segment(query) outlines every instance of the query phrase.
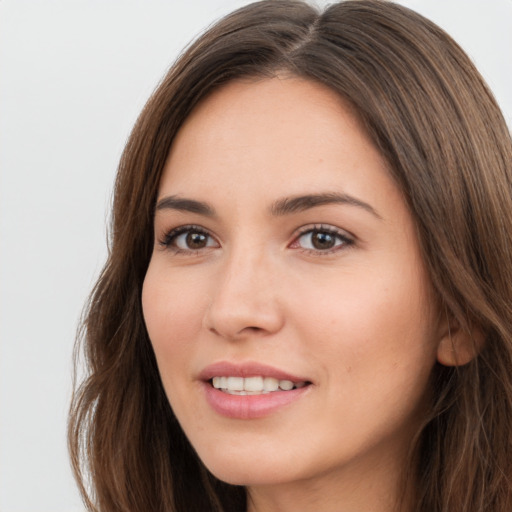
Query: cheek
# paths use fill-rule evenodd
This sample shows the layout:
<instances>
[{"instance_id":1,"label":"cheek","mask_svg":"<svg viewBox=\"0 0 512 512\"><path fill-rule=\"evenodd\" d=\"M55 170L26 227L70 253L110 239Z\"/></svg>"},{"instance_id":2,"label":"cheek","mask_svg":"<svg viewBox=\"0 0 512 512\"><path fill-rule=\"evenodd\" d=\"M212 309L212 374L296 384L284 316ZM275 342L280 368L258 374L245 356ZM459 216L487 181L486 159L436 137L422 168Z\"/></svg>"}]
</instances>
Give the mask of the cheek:
<instances>
[{"instance_id":1,"label":"cheek","mask_svg":"<svg viewBox=\"0 0 512 512\"><path fill-rule=\"evenodd\" d=\"M325 398L313 415L329 414L332 421L326 422L325 435L335 439L342 431L346 438L360 439L363 435L369 445L382 437L398 431L405 436L421 417L425 406L429 377L435 363L436 345L430 322L421 279L402 273L402 281L388 273L386 280L366 277L361 273L354 279L344 276L342 289L339 283L332 283L325 291L310 298L308 313L297 326L304 344L308 343L313 366L322 370ZM339 426L342 418L343 429Z\"/></svg>"},{"instance_id":2,"label":"cheek","mask_svg":"<svg viewBox=\"0 0 512 512\"><path fill-rule=\"evenodd\" d=\"M424 384L435 361L436 346L434 322L430 313L430 301L426 277L414 266L387 264L385 272L380 272L378 263L370 268L341 274L318 287L304 286L294 293L295 309L304 312L302 316L296 315L298 323L296 328L305 343L313 339L312 357L326 368L336 364L340 371L327 373L358 384L361 388L384 385L396 386L413 384L417 379L419 387Z\"/></svg>"},{"instance_id":3,"label":"cheek","mask_svg":"<svg viewBox=\"0 0 512 512\"><path fill-rule=\"evenodd\" d=\"M160 266L150 264L143 286L142 297L143 314L149 336L161 371L170 367L179 367L183 362L188 354L194 347L194 342L198 337L201 326L202 311L206 302L206 295L197 292L200 288L189 281L179 277L178 273L171 275L158 267Z\"/></svg>"},{"instance_id":4,"label":"cheek","mask_svg":"<svg viewBox=\"0 0 512 512\"><path fill-rule=\"evenodd\" d=\"M295 287L289 299L295 303L294 307L307 313L309 318L318 318L313 327L329 332L335 330L341 337L346 333L357 334L358 340L365 337L365 333L374 340L398 331L407 336L408 330L423 331L428 321L428 302L422 280L415 272L406 270L393 272L388 268L381 274L374 268L367 271L363 269L355 269L351 272L332 273L327 280L318 280L314 275L309 279L302 279L300 288Z\"/></svg>"}]
</instances>

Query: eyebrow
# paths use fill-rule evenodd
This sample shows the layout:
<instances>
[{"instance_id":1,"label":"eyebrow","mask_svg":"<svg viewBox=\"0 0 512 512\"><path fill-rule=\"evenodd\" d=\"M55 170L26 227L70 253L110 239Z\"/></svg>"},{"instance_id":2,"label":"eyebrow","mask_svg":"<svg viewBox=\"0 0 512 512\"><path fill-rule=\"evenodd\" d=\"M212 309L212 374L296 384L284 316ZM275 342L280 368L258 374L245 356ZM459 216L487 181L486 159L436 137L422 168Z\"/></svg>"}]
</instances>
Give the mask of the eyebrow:
<instances>
[{"instance_id":1,"label":"eyebrow","mask_svg":"<svg viewBox=\"0 0 512 512\"><path fill-rule=\"evenodd\" d=\"M195 213L209 217L215 217L216 215L214 208L207 203L191 199L184 198L174 195L162 198L158 201L155 208L155 211L170 209Z\"/></svg>"},{"instance_id":2,"label":"eyebrow","mask_svg":"<svg viewBox=\"0 0 512 512\"><path fill-rule=\"evenodd\" d=\"M341 193L321 193L317 194L312 194L283 198L274 202L270 210L273 216L281 216L304 211L314 207L332 204L340 204L353 206L361 208L372 214L379 219L382 219L379 213L369 204L347 194Z\"/></svg>"},{"instance_id":3,"label":"eyebrow","mask_svg":"<svg viewBox=\"0 0 512 512\"><path fill-rule=\"evenodd\" d=\"M332 204L340 204L353 206L361 208L370 213L379 219L382 219L379 213L369 204L347 194L341 193L333 193L329 192L288 197L276 200L271 206L269 210L272 216L283 216L304 211L315 207ZM161 198L156 204L155 211L170 209L195 213L209 217L216 217L216 211L212 206L205 202L180 197L176 195Z\"/></svg>"}]
</instances>

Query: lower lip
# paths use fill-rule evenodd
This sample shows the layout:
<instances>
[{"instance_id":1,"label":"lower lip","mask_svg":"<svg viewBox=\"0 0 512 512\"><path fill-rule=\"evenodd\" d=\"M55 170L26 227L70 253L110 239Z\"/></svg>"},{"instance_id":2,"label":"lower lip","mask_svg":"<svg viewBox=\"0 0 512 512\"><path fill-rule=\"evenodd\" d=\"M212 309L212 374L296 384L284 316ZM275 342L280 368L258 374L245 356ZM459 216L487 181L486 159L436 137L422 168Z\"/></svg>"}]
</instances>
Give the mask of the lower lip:
<instances>
[{"instance_id":1,"label":"lower lip","mask_svg":"<svg viewBox=\"0 0 512 512\"><path fill-rule=\"evenodd\" d=\"M212 408L219 414L226 417L236 419L251 419L260 418L269 415L286 406L300 399L304 394L308 392L310 385L288 391L277 391L259 395L232 395L219 390L215 388L207 381L204 386L207 401Z\"/></svg>"}]
</instances>

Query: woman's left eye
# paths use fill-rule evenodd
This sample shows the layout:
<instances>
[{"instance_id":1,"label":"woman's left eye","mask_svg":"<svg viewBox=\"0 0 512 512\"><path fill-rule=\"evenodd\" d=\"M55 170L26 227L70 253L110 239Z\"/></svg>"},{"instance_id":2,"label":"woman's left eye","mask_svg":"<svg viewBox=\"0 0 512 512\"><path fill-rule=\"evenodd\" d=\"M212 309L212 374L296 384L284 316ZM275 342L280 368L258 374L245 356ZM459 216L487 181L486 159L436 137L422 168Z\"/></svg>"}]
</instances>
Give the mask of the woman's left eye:
<instances>
[{"instance_id":1,"label":"woman's left eye","mask_svg":"<svg viewBox=\"0 0 512 512\"><path fill-rule=\"evenodd\" d=\"M313 228L305 231L297 237L290 247L303 249L310 252L325 253L329 253L353 244L353 240L343 233L331 228Z\"/></svg>"}]
</instances>

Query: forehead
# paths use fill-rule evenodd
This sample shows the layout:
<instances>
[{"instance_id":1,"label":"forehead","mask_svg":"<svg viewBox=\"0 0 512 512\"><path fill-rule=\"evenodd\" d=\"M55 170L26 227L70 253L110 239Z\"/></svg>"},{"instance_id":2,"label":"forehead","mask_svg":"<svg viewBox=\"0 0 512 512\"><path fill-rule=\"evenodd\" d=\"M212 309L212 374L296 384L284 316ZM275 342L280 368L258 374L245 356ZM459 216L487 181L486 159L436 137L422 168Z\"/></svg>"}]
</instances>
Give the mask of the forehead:
<instances>
[{"instance_id":1,"label":"forehead","mask_svg":"<svg viewBox=\"0 0 512 512\"><path fill-rule=\"evenodd\" d=\"M395 188L386 169L386 162L368 138L352 108L336 93L322 84L294 77L277 77L270 79L234 81L216 91L202 102L187 119L176 136L165 167L159 194L189 194L190 189L194 194L209 196L220 190L228 197L233 198L245 190L255 195L290 195L335 189L344 193L361 194L364 187L382 191Z\"/></svg>"}]
</instances>

